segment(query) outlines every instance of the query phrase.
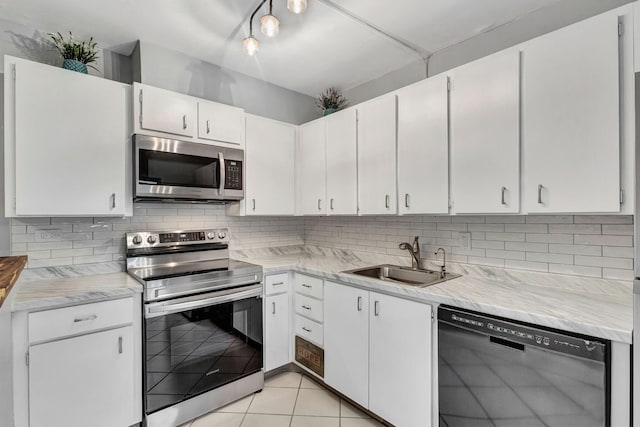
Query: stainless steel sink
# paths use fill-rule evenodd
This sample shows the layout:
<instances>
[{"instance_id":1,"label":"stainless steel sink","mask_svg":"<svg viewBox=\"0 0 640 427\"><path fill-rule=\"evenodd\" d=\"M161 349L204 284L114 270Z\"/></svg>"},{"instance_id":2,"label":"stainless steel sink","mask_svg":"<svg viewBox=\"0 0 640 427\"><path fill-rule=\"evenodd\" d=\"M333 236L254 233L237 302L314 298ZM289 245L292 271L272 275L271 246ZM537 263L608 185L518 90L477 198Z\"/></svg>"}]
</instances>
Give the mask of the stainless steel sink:
<instances>
[{"instance_id":1,"label":"stainless steel sink","mask_svg":"<svg viewBox=\"0 0 640 427\"><path fill-rule=\"evenodd\" d=\"M348 273L377 279L390 282L397 283L419 287L425 287L448 280L461 276L457 274L445 273L444 277L441 277L441 272L432 270L422 269L413 269L409 267L390 265L378 265L380 266L368 267L346 271L343 273Z\"/></svg>"}]
</instances>

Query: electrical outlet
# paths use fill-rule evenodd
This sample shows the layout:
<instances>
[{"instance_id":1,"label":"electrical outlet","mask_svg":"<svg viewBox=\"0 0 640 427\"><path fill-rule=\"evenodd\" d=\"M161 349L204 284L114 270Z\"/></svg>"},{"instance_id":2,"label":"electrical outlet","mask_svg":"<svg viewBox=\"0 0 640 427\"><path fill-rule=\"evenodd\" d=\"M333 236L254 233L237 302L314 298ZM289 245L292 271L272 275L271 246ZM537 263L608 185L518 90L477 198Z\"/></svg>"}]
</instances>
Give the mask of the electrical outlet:
<instances>
[{"instance_id":1,"label":"electrical outlet","mask_svg":"<svg viewBox=\"0 0 640 427\"><path fill-rule=\"evenodd\" d=\"M62 235L61 231L53 230L42 230L44 231L39 231L35 233L35 241L40 242L52 241L59 240L61 239Z\"/></svg>"},{"instance_id":2,"label":"electrical outlet","mask_svg":"<svg viewBox=\"0 0 640 427\"><path fill-rule=\"evenodd\" d=\"M459 234L459 244L462 249L470 250L471 248L471 233L465 232Z\"/></svg>"}]
</instances>

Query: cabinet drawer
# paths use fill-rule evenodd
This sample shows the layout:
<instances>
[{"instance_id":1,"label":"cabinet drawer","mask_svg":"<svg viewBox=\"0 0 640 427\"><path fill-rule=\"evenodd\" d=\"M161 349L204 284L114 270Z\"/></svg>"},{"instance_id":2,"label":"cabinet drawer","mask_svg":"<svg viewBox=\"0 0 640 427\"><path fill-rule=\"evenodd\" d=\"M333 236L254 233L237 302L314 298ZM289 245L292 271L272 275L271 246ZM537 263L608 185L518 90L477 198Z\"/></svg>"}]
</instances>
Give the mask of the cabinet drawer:
<instances>
[{"instance_id":1,"label":"cabinet drawer","mask_svg":"<svg viewBox=\"0 0 640 427\"><path fill-rule=\"evenodd\" d=\"M295 331L296 335L304 338L320 346L323 346L323 325L320 324L312 320L297 315L295 322Z\"/></svg>"},{"instance_id":2,"label":"cabinet drawer","mask_svg":"<svg viewBox=\"0 0 640 427\"><path fill-rule=\"evenodd\" d=\"M323 280L318 278L313 277L299 274L295 275L295 291L298 293L310 296L319 299L323 299Z\"/></svg>"},{"instance_id":3,"label":"cabinet drawer","mask_svg":"<svg viewBox=\"0 0 640 427\"><path fill-rule=\"evenodd\" d=\"M310 318L319 322L323 322L323 302L303 295L297 294L295 296L295 311L299 314Z\"/></svg>"},{"instance_id":4,"label":"cabinet drawer","mask_svg":"<svg viewBox=\"0 0 640 427\"><path fill-rule=\"evenodd\" d=\"M28 314L29 343L41 342L67 336L80 334L121 325L133 323L133 298L128 298L56 309Z\"/></svg>"},{"instance_id":5,"label":"cabinet drawer","mask_svg":"<svg viewBox=\"0 0 640 427\"><path fill-rule=\"evenodd\" d=\"M283 274L278 274L266 276L265 281L265 295L270 295L287 292L290 290L290 282L288 273L281 273Z\"/></svg>"}]
</instances>

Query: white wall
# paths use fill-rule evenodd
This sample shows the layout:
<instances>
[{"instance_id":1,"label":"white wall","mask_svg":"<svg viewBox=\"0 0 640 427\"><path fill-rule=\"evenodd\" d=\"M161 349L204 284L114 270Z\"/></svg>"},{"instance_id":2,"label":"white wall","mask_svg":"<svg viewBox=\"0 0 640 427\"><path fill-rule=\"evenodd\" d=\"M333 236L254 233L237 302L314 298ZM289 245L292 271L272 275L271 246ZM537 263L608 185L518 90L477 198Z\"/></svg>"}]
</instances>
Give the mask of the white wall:
<instances>
[{"instance_id":1,"label":"white wall","mask_svg":"<svg viewBox=\"0 0 640 427\"><path fill-rule=\"evenodd\" d=\"M320 113L315 106L315 98L224 68L154 44L142 41L139 45L139 70L137 64L133 65L134 75L139 74L141 82L173 91L240 107L249 113L294 124L301 124L319 117ZM134 63L138 54L134 52Z\"/></svg>"},{"instance_id":2,"label":"white wall","mask_svg":"<svg viewBox=\"0 0 640 427\"><path fill-rule=\"evenodd\" d=\"M517 20L512 21L482 34L435 53L428 59L428 75L432 76L515 45L623 5L634 0L562 0L551 6L533 12ZM345 95L353 105L405 86L426 78L424 62L417 61L412 64L399 70L394 71L374 80L344 91Z\"/></svg>"}]
</instances>

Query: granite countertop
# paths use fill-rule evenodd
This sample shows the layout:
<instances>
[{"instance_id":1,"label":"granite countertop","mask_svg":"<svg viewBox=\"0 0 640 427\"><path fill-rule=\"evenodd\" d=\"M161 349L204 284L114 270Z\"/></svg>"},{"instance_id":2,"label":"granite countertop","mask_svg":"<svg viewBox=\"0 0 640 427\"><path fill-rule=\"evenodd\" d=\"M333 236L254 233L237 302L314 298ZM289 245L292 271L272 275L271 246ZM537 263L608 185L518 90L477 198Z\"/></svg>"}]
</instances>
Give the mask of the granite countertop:
<instances>
[{"instance_id":1,"label":"granite countertop","mask_svg":"<svg viewBox=\"0 0 640 427\"><path fill-rule=\"evenodd\" d=\"M371 254L356 254L350 251L316 248L299 254L273 253L256 251L239 254L246 261L262 265L266 274L292 269L298 272L310 274L362 288L417 300L445 304L521 321L630 344L633 325L633 294L631 281L609 280L544 273L511 270L451 263L447 266L449 272L463 274L461 277L423 288L387 282L346 273L345 270L388 263L392 264L409 265L409 259ZM437 269L440 264L427 264L427 268Z\"/></svg>"},{"instance_id":2,"label":"granite countertop","mask_svg":"<svg viewBox=\"0 0 640 427\"><path fill-rule=\"evenodd\" d=\"M7 257L0 257L0 308L11 290L17 281L23 269L27 262L27 256L11 256Z\"/></svg>"},{"instance_id":3,"label":"granite countertop","mask_svg":"<svg viewBox=\"0 0 640 427\"><path fill-rule=\"evenodd\" d=\"M130 296L142 292L142 285L126 273L122 272L111 273L68 277L41 278L37 279L29 278L19 280L15 288L13 297L12 312L17 311L49 309L82 303L87 303Z\"/></svg>"}]
</instances>

